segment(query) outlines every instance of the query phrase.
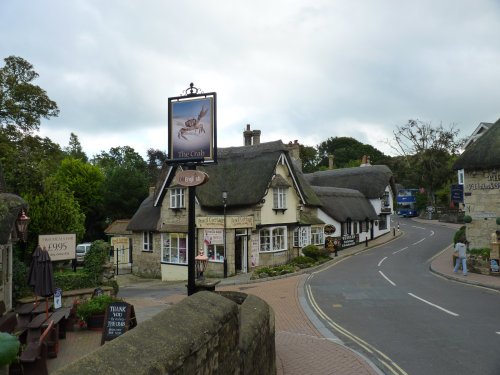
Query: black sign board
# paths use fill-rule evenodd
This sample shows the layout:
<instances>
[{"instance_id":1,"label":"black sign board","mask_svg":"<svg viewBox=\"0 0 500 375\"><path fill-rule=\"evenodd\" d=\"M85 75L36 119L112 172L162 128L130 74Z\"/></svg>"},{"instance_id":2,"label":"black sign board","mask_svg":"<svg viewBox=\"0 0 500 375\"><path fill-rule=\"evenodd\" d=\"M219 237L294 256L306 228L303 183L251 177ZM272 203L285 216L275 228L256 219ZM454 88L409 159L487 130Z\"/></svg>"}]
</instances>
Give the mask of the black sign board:
<instances>
[{"instance_id":1,"label":"black sign board","mask_svg":"<svg viewBox=\"0 0 500 375\"><path fill-rule=\"evenodd\" d=\"M356 245L356 235L352 234L348 235L343 235L341 238L341 246L342 248Z\"/></svg>"},{"instance_id":2,"label":"black sign board","mask_svg":"<svg viewBox=\"0 0 500 375\"><path fill-rule=\"evenodd\" d=\"M457 184L452 184L451 187L451 201L458 203L464 201L463 196L464 196L464 192L463 185Z\"/></svg>"},{"instance_id":3,"label":"black sign board","mask_svg":"<svg viewBox=\"0 0 500 375\"><path fill-rule=\"evenodd\" d=\"M102 332L101 346L106 341L110 341L126 332L130 329L134 328L137 324L133 305L131 305L125 302L114 302L109 305L106 311L105 316L103 334Z\"/></svg>"}]
</instances>

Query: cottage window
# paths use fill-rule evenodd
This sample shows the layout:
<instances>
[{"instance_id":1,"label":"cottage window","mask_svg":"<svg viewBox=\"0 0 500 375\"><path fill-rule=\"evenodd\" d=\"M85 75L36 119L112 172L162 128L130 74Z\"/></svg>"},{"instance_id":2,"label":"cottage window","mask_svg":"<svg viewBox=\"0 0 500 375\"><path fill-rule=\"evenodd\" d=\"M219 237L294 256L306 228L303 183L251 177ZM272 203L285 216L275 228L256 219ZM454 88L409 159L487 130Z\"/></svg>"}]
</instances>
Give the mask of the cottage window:
<instances>
[{"instance_id":1,"label":"cottage window","mask_svg":"<svg viewBox=\"0 0 500 375\"><path fill-rule=\"evenodd\" d=\"M351 219L347 219L345 223L343 223L343 234L351 235L352 233L352 221Z\"/></svg>"},{"instance_id":2,"label":"cottage window","mask_svg":"<svg viewBox=\"0 0 500 375\"><path fill-rule=\"evenodd\" d=\"M143 232L143 251L153 251L153 232L148 231L144 231L146 232Z\"/></svg>"},{"instance_id":3,"label":"cottage window","mask_svg":"<svg viewBox=\"0 0 500 375\"><path fill-rule=\"evenodd\" d=\"M311 228L309 227L303 226L305 227L299 227L295 229L293 233L294 239L294 247L303 247L308 245L312 242L310 242Z\"/></svg>"},{"instance_id":4,"label":"cottage window","mask_svg":"<svg viewBox=\"0 0 500 375\"><path fill-rule=\"evenodd\" d=\"M315 245L323 245L324 243L323 228L321 227L311 227L311 243Z\"/></svg>"},{"instance_id":5,"label":"cottage window","mask_svg":"<svg viewBox=\"0 0 500 375\"><path fill-rule=\"evenodd\" d=\"M379 215L379 230L383 230L387 229L387 216L385 215Z\"/></svg>"},{"instance_id":6,"label":"cottage window","mask_svg":"<svg viewBox=\"0 0 500 375\"><path fill-rule=\"evenodd\" d=\"M361 227L360 231L363 232L368 232L368 222L366 221L361 221L360 223Z\"/></svg>"},{"instance_id":7,"label":"cottage window","mask_svg":"<svg viewBox=\"0 0 500 375\"><path fill-rule=\"evenodd\" d=\"M259 236L260 242L259 246L261 252L282 251L287 249L287 238L286 234L287 230L285 226L281 227L270 227L261 229Z\"/></svg>"},{"instance_id":8,"label":"cottage window","mask_svg":"<svg viewBox=\"0 0 500 375\"><path fill-rule=\"evenodd\" d=\"M178 264L187 264L187 237L186 233L163 233L162 236L162 262Z\"/></svg>"},{"instance_id":9,"label":"cottage window","mask_svg":"<svg viewBox=\"0 0 500 375\"><path fill-rule=\"evenodd\" d=\"M279 187L277 187L273 189L273 202L274 200L273 207L275 209L286 209L286 202L287 188Z\"/></svg>"},{"instance_id":10,"label":"cottage window","mask_svg":"<svg viewBox=\"0 0 500 375\"><path fill-rule=\"evenodd\" d=\"M173 188L175 189L170 189L170 208L176 209L179 208L185 208L184 189L182 188Z\"/></svg>"}]
</instances>

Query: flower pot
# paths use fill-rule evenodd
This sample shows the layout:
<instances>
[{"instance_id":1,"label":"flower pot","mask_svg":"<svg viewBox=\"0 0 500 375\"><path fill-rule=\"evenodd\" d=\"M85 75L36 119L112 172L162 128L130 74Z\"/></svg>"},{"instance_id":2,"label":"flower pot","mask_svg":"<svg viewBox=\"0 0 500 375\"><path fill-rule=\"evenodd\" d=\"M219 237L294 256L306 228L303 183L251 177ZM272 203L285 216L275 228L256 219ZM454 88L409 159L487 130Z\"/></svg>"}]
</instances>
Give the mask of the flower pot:
<instances>
[{"instance_id":1,"label":"flower pot","mask_svg":"<svg viewBox=\"0 0 500 375\"><path fill-rule=\"evenodd\" d=\"M95 314L95 315L91 315L86 321L87 327L90 330L97 331L101 331L103 330L105 314Z\"/></svg>"}]
</instances>

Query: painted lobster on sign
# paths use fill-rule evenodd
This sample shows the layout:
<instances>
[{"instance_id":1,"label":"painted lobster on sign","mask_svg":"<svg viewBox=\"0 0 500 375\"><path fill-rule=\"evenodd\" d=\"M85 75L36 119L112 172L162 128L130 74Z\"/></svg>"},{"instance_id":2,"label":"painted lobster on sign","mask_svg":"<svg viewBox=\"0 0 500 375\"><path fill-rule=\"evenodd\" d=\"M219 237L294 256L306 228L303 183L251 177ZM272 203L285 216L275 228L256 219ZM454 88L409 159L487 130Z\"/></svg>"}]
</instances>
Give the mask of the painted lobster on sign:
<instances>
[{"instance_id":1,"label":"painted lobster on sign","mask_svg":"<svg viewBox=\"0 0 500 375\"><path fill-rule=\"evenodd\" d=\"M205 133L203 126L204 125L200 122L203 117L207 114L209 108L205 109L205 105L203 105L197 118L196 119L194 118L190 119L185 122L183 127L179 130L178 134L178 138L182 138L187 140L186 136L183 134L194 131L194 133L198 132L199 133Z\"/></svg>"}]
</instances>

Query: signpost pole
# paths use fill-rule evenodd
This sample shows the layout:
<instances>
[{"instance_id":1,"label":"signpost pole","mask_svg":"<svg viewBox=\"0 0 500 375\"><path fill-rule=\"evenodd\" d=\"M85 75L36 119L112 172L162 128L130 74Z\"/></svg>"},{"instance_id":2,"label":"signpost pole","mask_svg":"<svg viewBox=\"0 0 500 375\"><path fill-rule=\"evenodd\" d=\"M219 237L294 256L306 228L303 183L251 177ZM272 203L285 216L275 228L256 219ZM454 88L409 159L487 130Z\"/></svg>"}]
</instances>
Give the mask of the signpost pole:
<instances>
[{"instance_id":1,"label":"signpost pole","mask_svg":"<svg viewBox=\"0 0 500 375\"><path fill-rule=\"evenodd\" d=\"M195 190L195 186L188 186L188 198L189 202L188 217L188 296L194 294L196 290L195 283ZM193 165L187 168L191 170L195 170L197 166Z\"/></svg>"}]
</instances>

